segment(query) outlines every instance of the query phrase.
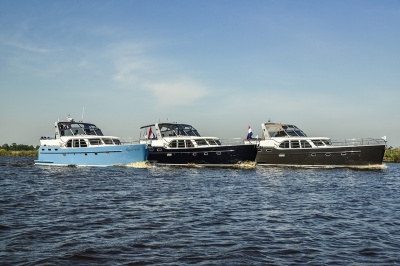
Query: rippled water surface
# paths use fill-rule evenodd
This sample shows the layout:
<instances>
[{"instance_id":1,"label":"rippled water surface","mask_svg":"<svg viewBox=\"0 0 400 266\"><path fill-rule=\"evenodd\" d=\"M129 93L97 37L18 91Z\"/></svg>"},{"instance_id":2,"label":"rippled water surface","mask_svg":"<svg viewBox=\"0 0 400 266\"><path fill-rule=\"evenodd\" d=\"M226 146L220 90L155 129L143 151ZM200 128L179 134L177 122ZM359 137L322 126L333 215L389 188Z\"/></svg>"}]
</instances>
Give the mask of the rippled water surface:
<instances>
[{"instance_id":1,"label":"rippled water surface","mask_svg":"<svg viewBox=\"0 0 400 266\"><path fill-rule=\"evenodd\" d=\"M47 167L32 165L33 159L28 157L0 157L0 260L2 265L141 265L145 264L166 265L299 265L400 265L400 164L387 164L387 168L375 170L334 169L308 169L257 167L253 169L234 169L155 167L143 168L121 167L97 168Z\"/></svg>"}]
</instances>

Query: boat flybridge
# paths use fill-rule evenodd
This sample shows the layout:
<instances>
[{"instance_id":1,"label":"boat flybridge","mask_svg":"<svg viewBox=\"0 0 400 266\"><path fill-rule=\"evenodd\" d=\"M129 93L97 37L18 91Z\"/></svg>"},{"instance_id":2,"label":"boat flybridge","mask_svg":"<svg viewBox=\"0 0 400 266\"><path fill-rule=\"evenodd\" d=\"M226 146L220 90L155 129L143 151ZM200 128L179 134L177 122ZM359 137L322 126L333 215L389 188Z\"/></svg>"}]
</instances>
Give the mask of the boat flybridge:
<instances>
[{"instance_id":1,"label":"boat flybridge","mask_svg":"<svg viewBox=\"0 0 400 266\"><path fill-rule=\"evenodd\" d=\"M231 165L255 160L256 152L256 145L246 145L242 142L236 143L223 144L219 138L209 136L205 137L200 135L198 131L192 126L187 124L171 123L157 123L141 127L140 143L147 145L149 150L148 161L153 163L162 164L184 165L188 164L211 165Z\"/></svg>"},{"instance_id":2,"label":"boat flybridge","mask_svg":"<svg viewBox=\"0 0 400 266\"><path fill-rule=\"evenodd\" d=\"M59 121L55 122L55 134L54 138L46 137L41 137L40 142L38 161L37 159L34 164L43 165L67 165L90 166L104 166L119 165L145 161L147 157L147 149L146 145L140 144L128 144L122 143L119 137L104 135L101 130L95 124L87 123L81 121L77 122L72 118L68 116L67 121Z\"/></svg>"},{"instance_id":3,"label":"boat flybridge","mask_svg":"<svg viewBox=\"0 0 400 266\"><path fill-rule=\"evenodd\" d=\"M298 165L305 166L345 166L368 165L377 165L382 164L384 154L386 146L386 138L376 139L353 139L341 141L333 141L327 137L309 137L300 129L296 125L275 123L268 122L261 125L262 129L262 137L260 141L256 158L257 164L266 165L290 165L294 166Z\"/></svg>"}]
</instances>

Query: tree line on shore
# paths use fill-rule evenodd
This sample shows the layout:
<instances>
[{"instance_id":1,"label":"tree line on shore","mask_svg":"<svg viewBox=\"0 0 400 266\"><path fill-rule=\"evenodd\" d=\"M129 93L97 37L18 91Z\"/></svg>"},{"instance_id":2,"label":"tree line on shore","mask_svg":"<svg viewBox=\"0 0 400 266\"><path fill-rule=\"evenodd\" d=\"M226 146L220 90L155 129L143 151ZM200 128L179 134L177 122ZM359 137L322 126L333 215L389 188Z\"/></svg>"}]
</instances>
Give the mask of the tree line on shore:
<instances>
[{"instance_id":1,"label":"tree line on shore","mask_svg":"<svg viewBox=\"0 0 400 266\"><path fill-rule=\"evenodd\" d=\"M35 146L20 144L12 143L11 145L5 144L3 144L0 148L0 156L37 156L38 152L39 146L33 147ZM386 162L400 162L400 147L398 148L392 148L385 151L384 160Z\"/></svg>"},{"instance_id":2,"label":"tree line on shore","mask_svg":"<svg viewBox=\"0 0 400 266\"><path fill-rule=\"evenodd\" d=\"M385 152L384 159L385 162L400 162L400 147L394 149L393 148L389 149L388 148Z\"/></svg>"},{"instance_id":3,"label":"tree line on shore","mask_svg":"<svg viewBox=\"0 0 400 266\"><path fill-rule=\"evenodd\" d=\"M0 156L37 156L38 152L39 146L33 147L35 146L29 145L12 143L11 145L7 144L3 144L0 148Z\"/></svg>"}]
</instances>

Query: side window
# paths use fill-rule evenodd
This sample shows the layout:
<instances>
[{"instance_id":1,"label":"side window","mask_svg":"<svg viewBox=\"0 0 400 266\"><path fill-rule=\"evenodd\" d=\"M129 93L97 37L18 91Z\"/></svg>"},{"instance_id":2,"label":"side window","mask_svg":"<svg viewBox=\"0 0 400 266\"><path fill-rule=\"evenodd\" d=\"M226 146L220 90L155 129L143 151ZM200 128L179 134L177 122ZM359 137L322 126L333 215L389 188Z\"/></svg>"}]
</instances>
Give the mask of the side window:
<instances>
[{"instance_id":1,"label":"side window","mask_svg":"<svg viewBox=\"0 0 400 266\"><path fill-rule=\"evenodd\" d=\"M331 146L332 145L331 140L324 140L322 141L326 144L324 145Z\"/></svg>"},{"instance_id":2,"label":"side window","mask_svg":"<svg viewBox=\"0 0 400 266\"><path fill-rule=\"evenodd\" d=\"M104 137L103 142L108 145L112 145L113 143L111 139L105 138Z\"/></svg>"},{"instance_id":3,"label":"side window","mask_svg":"<svg viewBox=\"0 0 400 266\"><path fill-rule=\"evenodd\" d=\"M178 141L174 140L170 142L169 147L174 148L178 147L177 146L177 142Z\"/></svg>"},{"instance_id":4,"label":"side window","mask_svg":"<svg viewBox=\"0 0 400 266\"><path fill-rule=\"evenodd\" d=\"M281 148L289 148L289 141L287 140L283 142L278 146Z\"/></svg>"},{"instance_id":5,"label":"side window","mask_svg":"<svg viewBox=\"0 0 400 266\"><path fill-rule=\"evenodd\" d=\"M119 139L113 139L114 144L117 145L121 145L121 143Z\"/></svg>"},{"instance_id":6,"label":"side window","mask_svg":"<svg viewBox=\"0 0 400 266\"><path fill-rule=\"evenodd\" d=\"M324 146L324 143L320 140L312 140L312 142L313 142L315 146Z\"/></svg>"},{"instance_id":7,"label":"side window","mask_svg":"<svg viewBox=\"0 0 400 266\"><path fill-rule=\"evenodd\" d=\"M185 148L185 140L178 140L178 148Z\"/></svg>"},{"instance_id":8,"label":"side window","mask_svg":"<svg viewBox=\"0 0 400 266\"><path fill-rule=\"evenodd\" d=\"M79 139L75 139L74 141L73 139L73 147L75 148L79 148L80 147L79 144L80 140Z\"/></svg>"},{"instance_id":9,"label":"side window","mask_svg":"<svg viewBox=\"0 0 400 266\"><path fill-rule=\"evenodd\" d=\"M68 140L66 144L66 147L71 148L72 146L72 140Z\"/></svg>"},{"instance_id":10,"label":"side window","mask_svg":"<svg viewBox=\"0 0 400 266\"><path fill-rule=\"evenodd\" d=\"M292 140L291 143L291 148L300 148L300 145L298 140Z\"/></svg>"},{"instance_id":11,"label":"side window","mask_svg":"<svg viewBox=\"0 0 400 266\"><path fill-rule=\"evenodd\" d=\"M89 139L90 145L102 145L102 143L100 139Z\"/></svg>"},{"instance_id":12,"label":"side window","mask_svg":"<svg viewBox=\"0 0 400 266\"><path fill-rule=\"evenodd\" d=\"M311 148L312 147L310 143L309 142L305 140L301 140L301 148Z\"/></svg>"},{"instance_id":13,"label":"side window","mask_svg":"<svg viewBox=\"0 0 400 266\"><path fill-rule=\"evenodd\" d=\"M194 147L193 143L189 140L186 140L186 147Z\"/></svg>"},{"instance_id":14,"label":"side window","mask_svg":"<svg viewBox=\"0 0 400 266\"><path fill-rule=\"evenodd\" d=\"M207 139L207 141L209 144L210 145L218 145L215 141L214 139Z\"/></svg>"},{"instance_id":15,"label":"side window","mask_svg":"<svg viewBox=\"0 0 400 266\"><path fill-rule=\"evenodd\" d=\"M85 140L84 139L80 139L80 147L87 147L87 144Z\"/></svg>"},{"instance_id":16,"label":"side window","mask_svg":"<svg viewBox=\"0 0 400 266\"><path fill-rule=\"evenodd\" d=\"M207 146L208 145L206 141L203 139L197 139L199 140L195 140L198 146Z\"/></svg>"}]
</instances>

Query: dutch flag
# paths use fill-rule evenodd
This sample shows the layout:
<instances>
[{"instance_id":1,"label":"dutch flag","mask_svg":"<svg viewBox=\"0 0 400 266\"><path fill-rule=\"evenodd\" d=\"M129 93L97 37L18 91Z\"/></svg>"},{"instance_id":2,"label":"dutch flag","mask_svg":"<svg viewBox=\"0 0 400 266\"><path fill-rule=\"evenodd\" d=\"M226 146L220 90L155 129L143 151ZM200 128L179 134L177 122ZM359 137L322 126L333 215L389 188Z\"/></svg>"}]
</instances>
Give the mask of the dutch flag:
<instances>
[{"instance_id":1,"label":"dutch flag","mask_svg":"<svg viewBox=\"0 0 400 266\"><path fill-rule=\"evenodd\" d=\"M249 125L248 130L247 139L251 139L253 135L252 131L250 126Z\"/></svg>"},{"instance_id":2,"label":"dutch flag","mask_svg":"<svg viewBox=\"0 0 400 266\"><path fill-rule=\"evenodd\" d=\"M148 134L148 139L155 139L155 135L152 131L152 130L151 126Z\"/></svg>"}]
</instances>

